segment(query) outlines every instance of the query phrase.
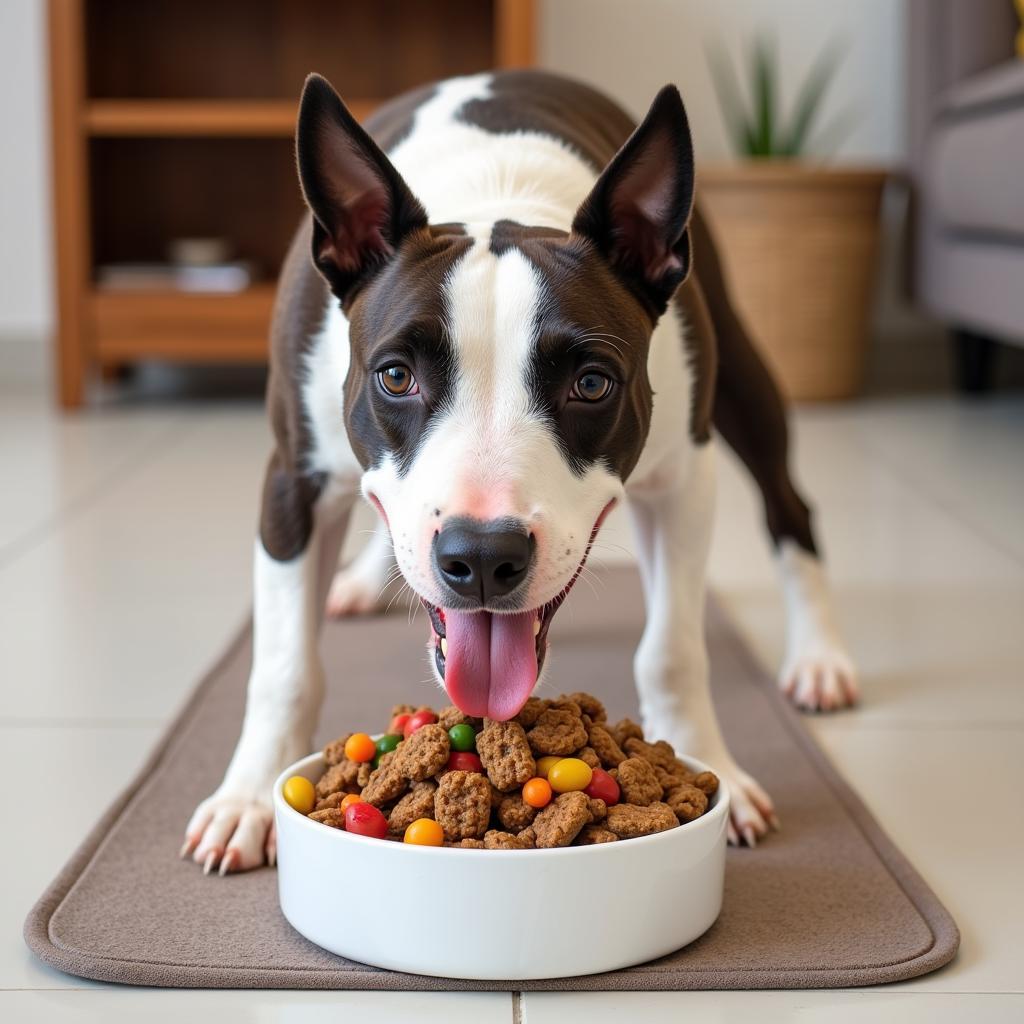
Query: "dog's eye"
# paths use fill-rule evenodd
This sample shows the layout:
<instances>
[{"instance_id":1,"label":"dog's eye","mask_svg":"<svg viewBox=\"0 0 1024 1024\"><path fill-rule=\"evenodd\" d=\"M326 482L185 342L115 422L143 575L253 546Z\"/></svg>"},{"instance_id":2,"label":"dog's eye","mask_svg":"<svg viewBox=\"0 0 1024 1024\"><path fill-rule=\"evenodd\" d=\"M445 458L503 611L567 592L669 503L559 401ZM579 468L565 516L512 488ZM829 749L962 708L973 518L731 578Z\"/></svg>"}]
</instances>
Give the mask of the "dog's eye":
<instances>
[{"instance_id":1,"label":"dog's eye","mask_svg":"<svg viewBox=\"0 0 1024 1024\"><path fill-rule=\"evenodd\" d=\"M590 371L581 375L574 383L571 393L569 398L589 402L596 402L606 397L612 389L612 380L606 376L597 372Z\"/></svg>"},{"instance_id":2,"label":"dog's eye","mask_svg":"<svg viewBox=\"0 0 1024 1024\"><path fill-rule=\"evenodd\" d=\"M381 387L389 395L395 397L402 397L417 394L419 390L418 385L411 371L407 366L400 364L394 364L378 372L377 376Z\"/></svg>"}]
</instances>

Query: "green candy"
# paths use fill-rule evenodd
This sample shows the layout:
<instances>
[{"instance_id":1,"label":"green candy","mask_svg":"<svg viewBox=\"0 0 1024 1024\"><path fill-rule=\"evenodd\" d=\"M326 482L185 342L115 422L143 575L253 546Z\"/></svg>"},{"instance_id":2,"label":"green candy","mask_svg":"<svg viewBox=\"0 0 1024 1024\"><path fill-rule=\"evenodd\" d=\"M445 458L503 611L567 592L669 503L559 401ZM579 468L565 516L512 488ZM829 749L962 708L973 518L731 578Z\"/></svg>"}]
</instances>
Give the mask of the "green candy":
<instances>
[{"instance_id":1,"label":"green candy","mask_svg":"<svg viewBox=\"0 0 1024 1024\"><path fill-rule=\"evenodd\" d=\"M375 745L378 752L378 756L394 750L404 738L401 735L388 733L383 735L376 741Z\"/></svg>"},{"instance_id":2,"label":"green candy","mask_svg":"<svg viewBox=\"0 0 1024 1024\"><path fill-rule=\"evenodd\" d=\"M472 727L467 724L463 723L451 727L448 732L452 749L459 752L469 752L475 750L475 745L476 735Z\"/></svg>"}]
</instances>

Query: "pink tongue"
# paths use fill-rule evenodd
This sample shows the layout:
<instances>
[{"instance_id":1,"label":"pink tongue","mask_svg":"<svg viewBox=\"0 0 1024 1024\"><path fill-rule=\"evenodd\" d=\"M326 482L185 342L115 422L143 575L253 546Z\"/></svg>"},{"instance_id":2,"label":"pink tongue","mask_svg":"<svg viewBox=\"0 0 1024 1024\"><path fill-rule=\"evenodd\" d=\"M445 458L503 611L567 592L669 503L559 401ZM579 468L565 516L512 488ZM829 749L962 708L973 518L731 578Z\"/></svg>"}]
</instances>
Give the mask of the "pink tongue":
<instances>
[{"instance_id":1,"label":"pink tongue","mask_svg":"<svg viewBox=\"0 0 1024 1024\"><path fill-rule=\"evenodd\" d=\"M466 714L504 721L516 715L530 695L537 680L536 642L533 631L534 612L503 615L484 612L469 613L445 609L446 643L445 686L454 703Z\"/></svg>"}]
</instances>

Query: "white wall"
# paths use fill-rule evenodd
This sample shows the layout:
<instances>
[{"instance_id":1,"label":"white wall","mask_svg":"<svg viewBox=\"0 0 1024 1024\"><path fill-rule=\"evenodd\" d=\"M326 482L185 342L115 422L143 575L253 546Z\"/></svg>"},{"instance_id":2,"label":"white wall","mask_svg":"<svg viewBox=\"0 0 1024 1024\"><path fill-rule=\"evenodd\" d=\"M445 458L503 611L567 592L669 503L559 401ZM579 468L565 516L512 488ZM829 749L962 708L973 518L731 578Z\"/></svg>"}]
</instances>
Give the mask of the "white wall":
<instances>
[{"instance_id":1,"label":"white wall","mask_svg":"<svg viewBox=\"0 0 1024 1024\"><path fill-rule=\"evenodd\" d=\"M46 5L44 0L0 0L0 125L4 126L0 157L0 336L18 336L36 340L47 336L53 323L50 212L48 93L46 87Z\"/></svg>"},{"instance_id":2,"label":"white wall","mask_svg":"<svg viewBox=\"0 0 1024 1024\"><path fill-rule=\"evenodd\" d=\"M822 120L852 108L858 116L853 130L835 156L844 161L898 162L904 155L903 71L904 67L904 0L540 0L539 58L543 66L582 78L612 94L639 118L659 88L670 80L680 87L690 119L698 160L719 160L732 156L707 65L707 44L722 44L743 71L750 41L762 30L776 38L781 59L783 103L791 97L819 51L838 36L847 47L832 84Z\"/></svg>"}]
</instances>

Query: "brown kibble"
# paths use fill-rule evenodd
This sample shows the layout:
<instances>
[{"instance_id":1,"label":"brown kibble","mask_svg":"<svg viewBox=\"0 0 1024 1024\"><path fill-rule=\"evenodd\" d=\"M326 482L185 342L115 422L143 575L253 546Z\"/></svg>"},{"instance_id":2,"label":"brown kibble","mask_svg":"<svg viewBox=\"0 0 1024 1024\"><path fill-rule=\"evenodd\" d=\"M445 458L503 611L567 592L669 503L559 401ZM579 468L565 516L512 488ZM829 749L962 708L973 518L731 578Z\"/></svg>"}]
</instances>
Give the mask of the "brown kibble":
<instances>
[{"instance_id":1,"label":"brown kibble","mask_svg":"<svg viewBox=\"0 0 1024 1024\"><path fill-rule=\"evenodd\" d=\"M665 801L681 822L688 822L700 817L705 813L708 805L708 798L700 788L689 784L682 784L668 791L665 796Z\"/></svg>"},{"instance_id":2,"label":"brown kibble","mask_svg":"<svg viewBox=\"0 0 1024 1024\"><path fill-rule=\"evenodd\" d=\"M598 798L590 798L590 807L592 822L598 822L603 821L607 814L607 806L604 801Z\"/></svg>"},{"instance_id":3,"label":"brown kibble","mask_svg":"<svg viewBox=\"0 0 1024 1024\"><path fill-rule=\"evenodd\" d=\"M502 799L497 812L498 818L503 826L510 831L517 833L531 825L537 813L537 809L525 803L522 798L521 793L517 791L510 794Z\"/></svg>"},{"instance_id":4,"label":"brown kibble","mask_svg":"<svg viewBox=\"0 0 1024 1024\"><path fill-rule=\"evenodd\" d=\"M347 794L343 791L338 790L332 793L326 797L317 801L314 810L318 811L340 806L341 802Z\"/></svg>"},{"instance_id":5,"label":"brown kibble","mask_svg":"<svg viewBox=\"0 0 1024 1024\"><path fill-rule=\"evenodd\" d=\"M308 815L309 818L334 828L340 829L344 829L345 825L344 813L340 811L340 807L330 807L320 810L315 810Z\"/></svg>"},{"instance_id":6,"label":"brown kibble","mask_svg":"<svg viewBox=\"0 0 1024 1024\"><path fill-rule=\"evenodd\" d=\"M359 764L356 779L357 784L360 789L366 786L374 769L371 760L363 763Z\"/></svg>"},{"instance_id":7,"label":"brown kibble","mask_svg":"<svg viewBox=\"0 0 1024 1024\"><path fill-rule=\"evenodd\" d=\"M536 837L536 848L556 848L570 845L583 827L592 821L590 798L580 790L561 794L539 813L535 819L532 827Z\"/></svg>"},{"instance_id":8,"label":"brown kibble","mask_svg":"<svg viewBox=\"0 0 1024 1024\"><path fill-rule=\"evenodd\" d=\"M527 839L507 832L491 829L484 834L484 848L492 850L520 850L533 848L533 844Z\"/></svg>"},{"instance_id":9,"label":"brown kibble","mask_svg":"<svg viewBox=\"0 0 1024 1024\"><path fill-rule=\"evenodd\" d=\"M501 802L505 799L506 794L496 787L488 779L491 797L491 806L492 810L497 810L500 806Z\"/></svg>"},{"instance_id":10,"label":"brown kibble","mask_svg":"<svg viewBox=\"0 0 1024 1024\"><path fill-rule=\"evenodd\" d=\"M514 720L527 729L531 728L536 722L542 712L550 706L550 701L543 699L530 696Z\"/></svg>"},{"instance_id":11,"label":"brown kibble","mask_svg":"<svg viewBox=\"0 0 1024 1024\"><path fill-rule=\"evenodd\" d=\"M595 722L588 730L588 742L595 752L601 763L601 767L607 768L617 767L620 762L624 760L626 756L613 736L604 725Z\"/></svg>"},{"instance_id":12,"label":"brown kibble","mask_svg":"<svg viewBox=\"0 0 1024 1024\"><path fill-rule=\"evenodd\" d=\"M441 709L438 715L438 724L447 731L456 725L463 724L468 724L475 730L479 730L482 724L482 720L465 714L460 709L453 705L449 705Z\"/></svg>"},{"instance_id":13,"label":"brown kibble","mask_svg":"<svg viewBox=\"0 0 1024 1024\"><path fill-rule=\"evenodd\" d=\"M483 840L474 838L467 838L456 842L444 842L444 846L452 848L475 849L484 849L485 847Z\"/></svg>"},{"instance_id":14,"label":"brown kibble","mask_svg":"<svg viewBox=\"0 0 1024 1024\"><path fill-rule=\"evenodd\" d=\"M389 831L395 834L404 834L406 828L415 820L434 817L434 802L437 785L429 780L415 783L410 790L398 802L388 815Z\"/></svg>"},{"instance_id":15,"label":"brown kibble","mask_svg":"<svg viewBox=\"0 0 1024 1024\"><path fill-rule=\"evenodd\" d=\"M712 772L708 771L704 771L693 777L692 784L702 791L709 798L715 794L719 787L719 778Z\"/></svg>"},{"instance_id":16,"label":"brown kibble","mask_svg":"<svg viewBox=\"0 0 1024 1024\"><path fill-rule=\"evenodd\" d=\"M653 766L656 777L666 792L670 789L679 785L692 783L695 775L681 764L673 770L667 770L660 765L656 764Z\"/></svg>"},{"instance_id":17,"label":"brown kibble","mask_svg":"<svg viewBox=\"0 0 1024 1024\"><path fill-rule=\"evenodd\" d=\"M663 789L657 778L653 766L643 758L631 757L620 762L615 778L620 788L622 802L639 806L645 806L662 798Z\"/></svg>"},{"instance_id":18,"label":"brown kibble","mask_svg":"<svg viewBox=\"0 0 1024 1024\"><path fill-rule=\"evenodd\" d=\"M531 752L526 733L516 721L497 722L488 719L477 736L477 752L491 782L499 790L507 792L529 780L536 773L536 764Z\"/></svg>"},{"instance_id":19,"label":"brown kibble","mask_svg":"<svg viewBox=\"0 0 1024 1024\"><path fill-rule=\"evenodd\" d=\"M330 767L335 765L346 759L344 751L345 745L353 733L348 733L327 744L323 750L323 755L326 765Z\"/></svg>"},{"instance_id":20,"label":"brown kibble","mask_svg":"<svg viewBox=\"0 0 1024 1024\"><path fill-rule=\"evenodd\" d=\"M600 825L596 824L590 824L583 827L576 840L576 844L581 846L601 844L618 840L618 836L614 833Z\"/></svg>"},{"instance_id":21,"label":"brown kibble","mask_svg":"<svg viewBox=\"0 0 1024 1024\"><path fill-rule=\"evenodd\" d=\"M364 801L378 807L402 795L407 788L408 780L401 770L397 762L398 749L382 755L377 768L372 771L361 795Z\"/></svg>"},{"instance_id":22,"label":"brown kibble","mask_svg":"<svg viewBox=\"0 0 1024 1024\"><path fill-rule=\"evenodd\" d=\"M418 729L394 750L396 769L409 781L421 781L437 774L446 765L450 751L450 741L446 730L437 724L429 724Z\"/></svg>"},{"instance_id":23,"label":"brown kibble","mask_svg":"<svg viewBox=\"0 0 1024 1024\"><path fill-rule=\"evenodd\" d=\"M674 749L667 741L660 740L652 745L640 739L630 738L621 745L629 757L640 757L648 761L653 765L659 766L671 773L687 770L682 762L676 757Z\"/></svg>"},{"instance_id":24,"label":"brown kibble","mask_svg":"<svg viewBox=\"0 0 1024 1024\"><path fill-rule=\"evenodd\" d=\"M613 726L608 727L608 730L617 744L624 749L624 745L627 739L634 738L642 740L644 739L642 728L627 716Z\"/></svg>"},{"instance_id":25,"label":"brown kibble","mask_svg":"<svg viewBox=\"0 0 1024 1024\"><path fill-rule=\"evenodd\" d=\"M592 695L581 691L568 694L563 694L558 701L568 701L573 702L580 707L582 713L588 716L595 722L602 722L606 720L607 716L606 710L602 702Z\"/></svg>"},{"instance_id":26,"label":"brown kibble","mask_svg":"<svg viewBox=\"0 0 1024 1024\"><path fill-rule=\"evenodd\" d=\"M390 714L389 725L394 718L404 714L414 714L416 709L411 704L397 704L392 707Z\"/></svg>"},{"instance_id":27,"label":"brown kibble","mask_svg":"<svg viewBox=\"0 0 1024 1024\"><path fill-rule=\"evenodd\" d=\"M574 704L569 707L551 707L542 712L536 723L527 734L530 748L536 756L552 755L561 756L568 756L587 744L587 734L579 713L574 713L570 708L579 706Z\"/></svg>"},{"instance_id":28,"label":"brown kibble","mask_svg":"<svg viewBox=\"0 0 1024 1024\"><path fill-rule=\"evenodd\" d=\"M357 778L359 765L345 757L341 762L335 764L327 769L315 786L317 797L324 798L338 791L346 793L358 791Z\"/></svg>"},{"instance_id":29,"label":"brown kibble","mask_svg":"<svg viewBox=\"0 0 1024 1024\"><path fill-rule=\"evenodd\" d=\"M453 841L468 838L481 838L487 830L491 811L489 786L486 779L478 772L450 771L440 777L434 797L434 818L442 827L446 839Z\"/></svg>"},{"instance_id":30,"label":"brown kibble","mask_svg":"<svg viewBox=\"0 0 1024 1024\"><path fill-rule=\"evenodd\" d=\"M655 802L644 808L630 804L619 804L609 807L605 827L622 839L634 838L670 829L678 825L677 818L671 807L661 802Z\"/></svg>"},{"instance_id":31,"label":"brown kibble","mask_svg":"<svg viewBox=\"0 0 1024 1024\"><path fill-rule=\"evenodd\" d=\"M602 766L600 759L592 746L586 746L574 755L579 759L583 761L593 769L601 768Z\"/></svg>"}]
</instances>

